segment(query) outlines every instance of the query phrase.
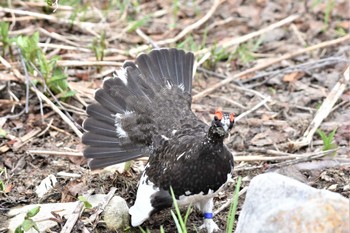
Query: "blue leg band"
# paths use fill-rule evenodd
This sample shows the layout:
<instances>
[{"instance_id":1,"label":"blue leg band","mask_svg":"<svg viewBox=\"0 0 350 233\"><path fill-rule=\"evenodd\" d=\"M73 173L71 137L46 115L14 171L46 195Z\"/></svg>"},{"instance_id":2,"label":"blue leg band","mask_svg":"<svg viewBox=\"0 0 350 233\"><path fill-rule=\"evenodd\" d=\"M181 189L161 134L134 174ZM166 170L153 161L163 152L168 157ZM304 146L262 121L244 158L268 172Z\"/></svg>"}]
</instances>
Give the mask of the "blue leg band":
<instances>
[{"instance_id":1,"label":"blue leg band","mask_svg":"<svg viewBox=\"0 0 350 233\"><path fill-rule=\"evenodd\" d=\"M205 213L204 214L204 219L212 219L213 217L213 213L209 213L207 212Z\"/></svg>"}]
</instances>

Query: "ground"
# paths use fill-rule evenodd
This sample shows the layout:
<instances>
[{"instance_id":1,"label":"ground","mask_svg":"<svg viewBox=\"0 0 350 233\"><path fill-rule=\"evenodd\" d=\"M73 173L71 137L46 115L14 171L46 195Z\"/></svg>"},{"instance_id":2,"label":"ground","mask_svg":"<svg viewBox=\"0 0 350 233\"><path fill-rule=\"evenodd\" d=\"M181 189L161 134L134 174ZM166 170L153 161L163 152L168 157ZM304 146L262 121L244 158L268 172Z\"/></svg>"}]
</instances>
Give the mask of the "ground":
<instances>
[{"instance_id":1,"label":"ground","mask_svg":"<svg viewBox=\"0 0 350 233\"><path fill-rule=\"evenodd\" d=\"M350 37L347 33L350 27L349 2L345 0L317 1L215 1L71 1L59 1L59 6L48 7L45 1L9 1L11 5L0 3L1 31L0 96L0 223L7 223L6 213L11 207L33 203L68 202L77 200L78 196L91 189L96 193L108 193L111 187L117 187L117 194L122 196L130 206L134 201L140 166L145 164L145 160L133 162L130 169L123 173L113 172L91 172L81 154L83 147L79 138L80 126L86 117L84 110L93 100L93 91L101 85L103 77L110 75L121 66L124 60L133 60L138 53L149 50L153 46L181 48L195 52L199 67L193 81L193 110L202 121L209 122L217 107L235 113L237 121L226 143L235 156L234 182L240 175L243 179L241 190L248 186L251 179L258 174L273 171L292 177L319 189L328 189L350 198L350 97L349 82L342 75L350 62ZM143 227L157 233L162 224L167 232L175 232L175 225L169 211L164 211L148 220ZM51 174L57 176L59 184L42 198L37 197L35 189L43 179ZM328 147L317 132L311 132L311 139L301 144L305 132L317 128L327 135L336 130L334 138ZM235 184L231 182L215 201L215 207L219 208L232 196ZM194 210L188 223L189 231L202 224L202 217ZM228 207L214 218L220 228L225 230ZM108 232L102 222L85 225L96 232ZM39 31L40 39L26 45L21 42L34 33ZM86 219L91 212L87 212L79 219L74 231L79 232L82 226L79 221ZM60 172L79 174L79 178L60 176ZM244 194L239 197L237 220L244 198ZM338 149L325 155L320 154L327 147ZM9 26L8 35L3 34L6 21ZM41 65L44 60L53 67ZM322 118L320 122L313 121L317 116ZM22 61L27 63L25 71ZM61 117L70 114L69 119ZM0 231L7 231L0 225ZM26 97L27 86L30 90ZM340 83L345 85L343 90Z\"/></svg>"}]
</instances>

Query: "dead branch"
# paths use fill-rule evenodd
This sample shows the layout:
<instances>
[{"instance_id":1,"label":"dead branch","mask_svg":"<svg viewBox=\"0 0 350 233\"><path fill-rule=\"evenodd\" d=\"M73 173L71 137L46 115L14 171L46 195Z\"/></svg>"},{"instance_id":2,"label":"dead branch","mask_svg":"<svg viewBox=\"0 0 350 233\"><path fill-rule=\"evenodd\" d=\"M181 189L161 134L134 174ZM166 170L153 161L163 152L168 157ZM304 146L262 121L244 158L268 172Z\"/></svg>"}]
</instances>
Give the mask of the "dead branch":
<instances>
[{"instance_id":1,"label":"dead branch","mask_svg":"<svg viewBox=\"0 0 350 233\"><path fill-rule=\"evenodd\" d=\"M305 53L309 52L313 50L331 46L340 43L350 40L350 36L348 33L348 35L332 40L323 42L309 47L301 49L295 52L289 53L265 63L257 65L254 67L234 75L226 79L221 81L215 85L212 86L193 96L193 100L194 102L198 101L215 90L233 81L234 80L241 78L243 76L254 72L268 67L272 65L299 55Z\"/></svg>"},{"instance_id":2,"label":"dead branch","mask_svg":"<svg viewBox=\"0 0 350 233\"><path fill-rule=\"evenodd\" d=\"M316 113L316 114L313 120L310 124L308 128L305 132L303 136L299 139L297 141L289 142L289 148L294 148L292 149L297 150L304 146L305 146L309 145L312 140L312 138L314 134L319 127L322 122L329 114L332 110L333 107L344 91L349 84L350 82L350 66L348 66L348 67L334 87L332 89L326 98L323 102L321 106Z\"/></svg>"}]
</instances>

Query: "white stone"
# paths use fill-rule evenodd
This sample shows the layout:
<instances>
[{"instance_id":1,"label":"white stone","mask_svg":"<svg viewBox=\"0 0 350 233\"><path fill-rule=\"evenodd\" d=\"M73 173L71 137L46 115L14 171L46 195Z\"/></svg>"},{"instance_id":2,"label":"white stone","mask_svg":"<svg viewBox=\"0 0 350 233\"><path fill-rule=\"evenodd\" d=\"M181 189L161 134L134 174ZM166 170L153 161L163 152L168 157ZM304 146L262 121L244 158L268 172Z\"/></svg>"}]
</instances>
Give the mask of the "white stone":
<instances>
[{"instance_id":1,"label":"white stone","mask_svg":"<svg viewBox=\"0 0 350 233\"><path fill-rule=\"evenodd\" d=\"M331 192L327 190L318 190L300 182L276 173L267 173L254 177L250 184L248 192L239 217L237 227L235 233L286 233L297 233L301 232L314 233L336 232L343 233L349 232L350 226L349 200L337 193Z\"/></svg>"},{"instance_id":2,"label":"white stone","mask_svg":"<svg viewBox=\"0 0 350 233\"><path fill-rule=\"evenodd\" d=\"M124 230L125 229L129 226L130 217L129 213L129 209L125 200L122 198L118 196L114 196L105 208L103 218L105 222L108 229L112 231Z\"/></svg>"}]
</instances>

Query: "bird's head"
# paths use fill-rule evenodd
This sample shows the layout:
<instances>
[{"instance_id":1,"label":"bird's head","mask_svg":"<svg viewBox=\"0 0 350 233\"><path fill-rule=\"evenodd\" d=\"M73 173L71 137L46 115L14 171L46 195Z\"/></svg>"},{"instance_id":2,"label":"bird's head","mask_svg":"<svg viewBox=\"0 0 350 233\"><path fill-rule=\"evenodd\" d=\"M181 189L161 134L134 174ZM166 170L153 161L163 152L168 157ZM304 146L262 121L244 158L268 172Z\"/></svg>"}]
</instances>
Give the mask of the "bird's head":
<instances>
[{"instance_id":1,"label":"bird's head","mask_svg":"<svg viewBox=\"0 0 350 233\"><path fill-rule=\"evenodd\" d=\"M219 110L218 109L215 113L214 118L212 121L209 131L208 135L210 139L215 140L222 140L227 136L229 132L232 128L234 123L234 114L232 113L223 112Z\"/></svg>"}]
</instances>

